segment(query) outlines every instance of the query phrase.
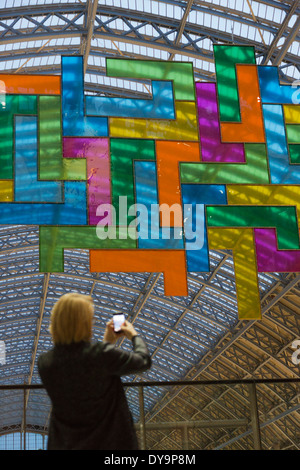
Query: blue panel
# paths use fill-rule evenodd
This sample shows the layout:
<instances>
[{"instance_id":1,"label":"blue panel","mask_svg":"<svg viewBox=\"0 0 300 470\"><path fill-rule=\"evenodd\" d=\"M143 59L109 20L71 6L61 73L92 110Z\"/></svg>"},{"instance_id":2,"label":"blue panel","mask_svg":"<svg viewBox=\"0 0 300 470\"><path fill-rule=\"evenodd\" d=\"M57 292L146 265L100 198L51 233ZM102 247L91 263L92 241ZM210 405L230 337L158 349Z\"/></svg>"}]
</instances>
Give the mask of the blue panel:
<instances>
[{"instance_id":1,"label":"blue panel","mask_svg":"<svg viewBox=\"0 0 300 470\"><path fill-rule=\"evenodd\" d=\"M175 112L173 91L172 82L164 81L152 81L152 99L141 99L117 98L86 96L86 112L88 115L103 116L109 116L135 118L173 119L175 119Z\"/></svg>"},{"instance_id":2,"label":"blue panel","mask_svg":"<svg viewBox=\"0 0 300 470\"><path fill-rule=\"evenodd\" d=\"M64 203L15 203L0 203L0 224L13 224L36 225L87 225L87 219L86 182L64 182Z\"/></svg>"},{"instance_id":3,"label":"blue panel","mask_svg":"<svg viewBox=\"0 0 300 470\"><path fill-rule=\"evenodd\" d=\"M99 137L108 135L108 122L107 118L95 117L89 117L85 115L84 102L84 86L83 63L83 57L75 57L63 56L62 59L61 69L62 87L62 106L63 136Z\"/></svg>"},{"instance_id":4,"label":"blue panel","mask_svg":"<svg viewBox=\"0 0 300 470\"><path fill-rule=\"evenodd\" d=\"M188 272L210 272L206 222L204 211L206 205L223 204L227 204L226 188L222 185L183 184L181 187L182 197L182 203L184 208L185 220L185 224L187 268ZM191 230L190 225L194 234L194 238L191 237ZM187 206L191 206L191 211L188 212Z\"/></svg>"},{"instance_id":5,"label":"blue panel","mask_svg":"<svg viewBox=\"0 0 300 470\"><path fill-rule=\"evenodd\" d=\"M261 95L262 103L277 104L299 104L295 101L297 94L297 88L289 85L280 85L278 73L278 68L271 66L258 66L258 72Z\"/></svg>"},{"instance_id":6,"label":"blue panel","mask_svg":"<svg viewBox=\"0 0 300 470\"><path fill-rule=\"evenodd\" d=\"M263 111L267 148L267 153L269 161L269 167L272 184L300 184L300 166L294 164L290 166L290 162L286 134L283 110L281 105L273 105L263 105Z\"/></svg>"},{"instance_id":7,"label":"blue panel","mask_svg":"<svg viewBox=\"0 0 300 470\"><path fill-rule=\"evenodd\" d=\"M156 163L147 161L136 161L134 166L136 189L136 201L138 205L142 205L140 214L144 214L144 223L140 223L139 232L138 247L142 249L183 249L184 247L182 236L182 228L159 227L159 219L158 200L156 174Z\"/></svg>"},{"instance_id":8,"label":"blue panel","mask_svg":"<svg viewBox=\"0 0 300 470\"><path fill-rule=\"evenodd\" d=\"M15 202L62 202L62 185L60 182L38 181L38 125L37 118L33 116L15 116L15 164L14 168L15 178Z\"/></svg>"}]
</instances>

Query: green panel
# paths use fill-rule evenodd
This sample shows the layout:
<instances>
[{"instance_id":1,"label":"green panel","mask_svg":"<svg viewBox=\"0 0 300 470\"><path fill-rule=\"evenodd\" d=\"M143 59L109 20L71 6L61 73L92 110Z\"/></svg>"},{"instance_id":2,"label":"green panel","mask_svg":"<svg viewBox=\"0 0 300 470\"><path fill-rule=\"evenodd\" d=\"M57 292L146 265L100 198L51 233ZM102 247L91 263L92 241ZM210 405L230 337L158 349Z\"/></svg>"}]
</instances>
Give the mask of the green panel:
<instances>
[{"instance_id":1,"label":"green panel","mask_svg":"<svg viewBox=\"0 0 300 470\"><path fill-rule=\"evenodd\" d=\"M119 239L119 227L116 228L116 239L107 239L101 240L97 237L96 228L92 226L87 226L83 227L77 226L59 227L55 226L41 226L39 232L40 248L40 272L64 272L64 249L136 249L136 241L128 237Z\"/></svg>"},{"instance_id":2,"label":"green panel","mask_svg":"<svg viewBox=\"0 0 300 470\"><path fill-rule=\"evenodd\" d=\"M220 118L221 121L235 122L239 122L241 121L236 71L236 64L256 64L254 47L250 46L215 45L214 46L214 51L217 89L218 93Z\"/></svg>"},{"instance_id":3,"label":"green panel","mask_svg":"<svg viewBox=\"0 0 300 470\"><path fill-rule=\"evenodd\" d=\"M33 115L37 114L37 101L36 96L28 95L6 95L5 106L0 105L0 179L13 179L13 160L14 137L14 115L18 114L23 115Z\"/></svg>"},{"instance_id":4,"label":"green panel","mask_svg":"<svg viewBox=\"0 0 300 470\"><path fill-rule=\"evenodd\" d=\"M298 144L290 144L289 147L290 160L292 164L299 164L300 162L300 145Z\"/></svg>"},{"instance_id":5,"label":"green panel","mask_svg":"<svg viewBox=\"0 0 300 470\"><path fill-rule=\"evenodd\" d=\"M209 227L244 227L261 228L272 227L277 229L278 245L278 249L299 249L299 231L297 221L296 208L292 206L206 206L207 223Z\"/></svg>"},{"instance_id":6,"label":"green panel","mask_svg":"<svg viewBox=\"0 0 300 470\"><path fill-rule=\"evenodd\" d=\"M58 96L39 96L39 178L47 180L86 180L86 163L85 159L81 159L63 158L62 139L61 112L61 98Z\"/></svg>"},{"instance_id":7,"label":"green panel","mask_svg":"<svg viewBox=\"0 0 300 470\"><path fill-rule=\"evenodd\" d=\"M174 92L176 100L183 100L187 101L195 99L194 76L192 63L178 62L167 62L147 60L108 59L107 58L106 63L107 76L127 78L140 78L150 80L166 80L173 81Z\"/></svg>"},{"instance_id":8,"label":"green panel","mask_svg":"<svg viewBox=\"0 0 300 470\"><path fill-rule=\"evenodd\" d=\"M135 203L134 178L134 160L155 160L155 142L151 140L135 139L111 139L110 143L111 157L111 176L112 198L112 204L116 211L117 220L124 215L124 224L122 218L122 225L128 225L135 217L129 217L120 210L119 201L120 203L119 196L127 197L127 206L129 207Z\"/></svg>"},{"instance_id":9,"label":"green panel","mask_svg":"<svg viewBox=\"0 0 300 470\"><path fill-rule=\"evenodd\" d=\"M289 143L300 143L300 124L288 124L286 125L287 135L287 139Z\"/></svg>"},{"instance_id":10,"label":"green panel","mask_svg":"<svg viewBox=\"0 0 300 470\"><path fill-rule=\"evenodd\" d=\"M269 184L268 160L267 159L266 148L264 144L245 144L246 163L181 163L180 165L181 183L210 184Z\"/></svg>"}]
</instances>

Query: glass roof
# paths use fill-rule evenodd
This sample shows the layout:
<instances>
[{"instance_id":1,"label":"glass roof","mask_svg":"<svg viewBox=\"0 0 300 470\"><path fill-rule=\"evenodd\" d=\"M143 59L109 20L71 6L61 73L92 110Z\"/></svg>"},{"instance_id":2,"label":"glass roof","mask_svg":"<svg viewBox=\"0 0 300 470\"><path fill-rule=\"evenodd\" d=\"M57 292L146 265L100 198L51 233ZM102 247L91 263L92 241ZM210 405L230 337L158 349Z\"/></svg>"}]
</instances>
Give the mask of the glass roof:
<instances>
[{"instance_id":1,"label":"glass roof","mask_svg":"<svg viewBox=\"0 0 300 470\"><path fill-rule=\"evenodd\" d=\"M264 318L260 324L246 323L238 319L233 259L230 251L214 251L210 253L211 268L209 273L188 273L188 297L164 297L163 275L158 273L124 274L107 273L97 274L89 273L88 252L84 250L65 250L65 274L39 273L38 226L0 226L0 340L6 344L6 363L1 365L0 384L40 384L35 361L40 353L52 347L48 328L51 308L60 295L71 290L93 295L96 307L95 339L102 339L105 324L115 310L124 310L146 339L153 359L153 367L141 377L126 377L125 381L154 380L165 381L206 378L216 379L278 376L299 377L299 370L288 359L292 340L299 337L299 294L296 274L259 274L259 286ZM61 55L83 55L85 62L85 92L96 95L142 97L151 93L151 81L113 78L106 76L106 59L112 57L167 60L192 62L196 81L215 81L213 44L254 44L257 64L275 64L279 67L281 83L292 83L300 78L300 60L299 7L295 1L209 0L200 1L100 0L96 2L85 0L3 0L0 9L0 72L15 74L60 74ZM12 395L0 390L0 434L21 427L23 399L22 392ZM27 406L27 423L41 432L47 425L50 406L47 397L39 391L31 391ZM145 397L146 414L149 421L163 408L167 415L172 409L172 392L153 388ZM137 391L129 388L128 397L136 422L139 417ZM235 415L239 417L242 407L242 394L237 392ZM210 406L218 408L218 398L213 398ZM266 435L266 441L272 441L272 429ZM182 411L183 419L190 419L190 415ZM300 417L297 409L291 417ZM285 429L283 439L290 439ZM270 409L277 407L275 399ZM130 348L125 341L121 347ZM292 394L296 401L299 392Z\"/></svg>"}]
</instances>

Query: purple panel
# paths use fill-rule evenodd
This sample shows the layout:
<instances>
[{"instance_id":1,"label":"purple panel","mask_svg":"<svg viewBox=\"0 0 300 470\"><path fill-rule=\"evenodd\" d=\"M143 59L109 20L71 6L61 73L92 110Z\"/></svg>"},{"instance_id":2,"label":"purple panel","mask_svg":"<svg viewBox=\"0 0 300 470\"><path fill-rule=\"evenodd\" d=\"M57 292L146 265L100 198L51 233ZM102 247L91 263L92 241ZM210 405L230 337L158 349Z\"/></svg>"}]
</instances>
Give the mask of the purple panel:
<instances>
[{"instance_id":1,"label":"purple panel","mask_svg":"<svg viewBox=\"0 0 300 470\"><path fill-rule=\"evenodd\" d=\"M104 225L111 222L107 219L111 214L106 217L101 217L96 215L97 207L102 204L111 204L110 177L109 144L108 138L95 138L71 137L69 138L64 138L63 141L64 157L69 158L86 158L87 164L88 202L89 225L96 225L103 220Z\"/></svg>"},{"instance_id":2,"label":"purple panel","mask_svg":"<svg viewBox=\"0 0 300 470\"><path fill-rule=\"evenodd\" d=\"M300 250L278 250L277 243L276 230L271 228L267 229L254 229L256 249L257 263L258 272L300 272Z\"/></svg>"},{"instance_id":3,"label":"purple panel","mask_svg":"<svg viewBox=\"0 0 300 470\"><path fill-rule=\"evenodd\" d=\"M196 83L196 92L198 112L199 122L199 128L201 148L201 160L205 162L241 163L245 162L244 144L228 143L222 143L221 140L220 121L218 109L216 85L213 83Z\"/></svg>"}]
</instances>

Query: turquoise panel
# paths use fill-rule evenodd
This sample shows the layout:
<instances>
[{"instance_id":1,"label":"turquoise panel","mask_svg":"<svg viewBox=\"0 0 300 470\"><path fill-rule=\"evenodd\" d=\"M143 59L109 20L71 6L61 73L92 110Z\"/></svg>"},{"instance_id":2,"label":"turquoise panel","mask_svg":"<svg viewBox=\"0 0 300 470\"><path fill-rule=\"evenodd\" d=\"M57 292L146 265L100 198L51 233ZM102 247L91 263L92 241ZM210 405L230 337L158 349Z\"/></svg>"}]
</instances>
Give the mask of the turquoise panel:
<instances>
[{"instance_id":1,"label":"turquoise panel","mask_svg":"<svg viewBox=\"0 0 300 470\"><path fill-rule=\"evenodd\" d=\"M15 123L15 202L62 202L62 184L58 182L42 181L38 181L38 126L37 117L33 116L15 116Z\"/></svg>"},{"instance_id":2,"label":"turquoise panel","mask_svg":"<svg viewBox=\"0 0 300 470\"><path fill-rule=\"evenodd\" d=\"M85 115L84 91L83 57L63 56L61 66L62 88L62 109L63 131L63 136L99 137L108 135L108 125L107 118L91 117Z\"/></svg>"},{"instance_id":3,"label":"turquoise panel","mask_svg":"<svg viewBox=\"0 0 300 470\"><path fill-rule=\"evenodd\" d=\"M152 81L152 99L141 99L119 98L92 96L86 96L86 111L88 115L136 118L170 119L175 119L175 112L173 91L172 82L164 81Z\"/></svg>"},{"instance_id":4,"label":"turquoise panel","mask_svg":"<svg viewBox=\"0 0 300 470\"><path fill-rule=\"evenodd\" d=\"M136 161L134 166L136 187L136 196L137 208L141 222L139 226L139 234L138 247L142 249L183 249L182 228L160 227L160 223L157 188L156 175L156 163L148 161Z\"/></svg>"}]
</instances>

